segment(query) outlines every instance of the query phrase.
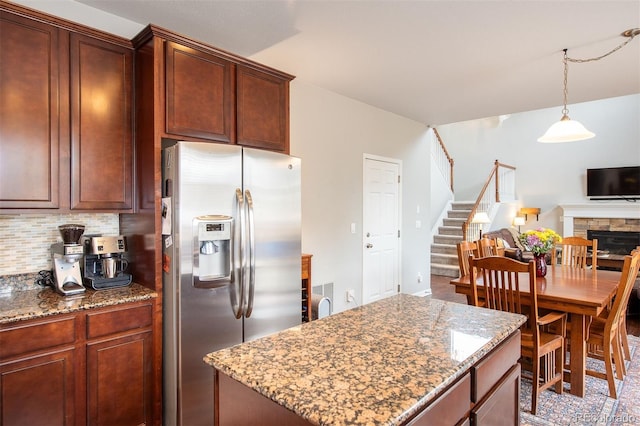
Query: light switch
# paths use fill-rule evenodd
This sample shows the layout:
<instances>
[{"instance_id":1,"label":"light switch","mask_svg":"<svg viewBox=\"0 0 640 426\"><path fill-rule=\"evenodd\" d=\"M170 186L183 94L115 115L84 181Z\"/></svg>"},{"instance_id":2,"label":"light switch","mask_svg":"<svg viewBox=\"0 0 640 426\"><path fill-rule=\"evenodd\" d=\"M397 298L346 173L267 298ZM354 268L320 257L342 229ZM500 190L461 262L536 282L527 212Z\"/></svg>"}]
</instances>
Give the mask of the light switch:
<instances>
[{"instance_id":1,"label":"light switch","mask_svg":"<svg viewBox=\"0 0 640 426\"><path fill-rule=\"evenodd\" d=\"M356 225L355 223L351 223L351 233L354 234L356 233Z\"/></svg>"},{"instance_id":2,"label":"light switch","mask_svg":"<svg viewBox=\"0 0 640 426\"><path fill-rule=\"evenodd\" d=\"M421 222L420 220L416 220L416 229L420 229L421 227Z\"/></svg>"}]
</instances>

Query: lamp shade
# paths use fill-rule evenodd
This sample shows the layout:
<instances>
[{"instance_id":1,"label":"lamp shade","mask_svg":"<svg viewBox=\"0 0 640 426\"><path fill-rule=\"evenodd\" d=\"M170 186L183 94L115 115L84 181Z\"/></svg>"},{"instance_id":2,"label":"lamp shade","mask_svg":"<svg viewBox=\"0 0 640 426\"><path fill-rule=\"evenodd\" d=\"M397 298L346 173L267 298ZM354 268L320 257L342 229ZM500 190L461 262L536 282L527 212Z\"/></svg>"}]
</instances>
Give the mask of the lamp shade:
<instances>
[{"instance_id":1,"label":"lamp shade","mask_svg":"<svg viewBox=\"0 0 640 426\"><path fill-rule=\"evenodd\" d=\"M492 222L491 221L486 212L477 212L474 216L472 220L472 223L484 224Z\"/></svg>"},{"instance_id":2,"label":"lamp shade","mask_svg":"<svg viewBox=\"0 0 640 426\"><path fill-rule=\"evenodd\" d=\"M525 218L522 216L515 216L513 220L513 225L516 226L520 226L525 225Z\"/></svg>"},{"instance_id":3,"label":"lamp shade","mask_svg":"<svg viewBox=\"0 0 640 426\"><path fill-rule=\"evenodd\" d=\"M580 122L572 120L565 114L560 120L552 125L543 136L538 139L538 142L547 143L559 143L577 141L589 139L595 136L595 134L584 127Z\"/></svg>"}]
</instances>

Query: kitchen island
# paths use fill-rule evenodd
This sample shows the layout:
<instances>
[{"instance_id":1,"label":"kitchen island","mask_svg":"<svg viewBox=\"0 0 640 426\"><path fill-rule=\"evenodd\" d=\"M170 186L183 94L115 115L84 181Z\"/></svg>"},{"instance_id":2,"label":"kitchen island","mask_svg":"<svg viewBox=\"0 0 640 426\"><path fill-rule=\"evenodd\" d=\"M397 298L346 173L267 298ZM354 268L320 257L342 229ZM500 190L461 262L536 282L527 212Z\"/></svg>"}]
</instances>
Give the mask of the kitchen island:
<instances>
[{"instance_id":1,"label":"kitchen island","mask_svg":"<svg viewBox=\"0 0 640 426\"><path fill-rule=\"evenodd\" d=\"M214 368L215 390L214 404L216 424L297 424L340 425L463 424L473 418L477 424L490 424L491 415L497 416L494 406L499 403L501 419L511 418L508 423L518 425L518 411L520 339L519 327L526 321L523 316L422 297L401 294L296 327L259 339L206 355L203 360Z\"/></svg>"}]
</instances>

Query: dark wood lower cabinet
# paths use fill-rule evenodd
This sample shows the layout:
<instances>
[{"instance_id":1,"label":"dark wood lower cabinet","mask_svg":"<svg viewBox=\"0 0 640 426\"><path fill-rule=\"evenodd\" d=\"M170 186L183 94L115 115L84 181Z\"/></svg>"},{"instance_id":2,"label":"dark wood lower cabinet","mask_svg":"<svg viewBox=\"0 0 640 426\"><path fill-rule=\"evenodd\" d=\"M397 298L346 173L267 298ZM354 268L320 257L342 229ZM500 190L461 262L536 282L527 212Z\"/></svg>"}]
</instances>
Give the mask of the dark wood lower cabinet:
<instances>
[{"instance_id":1,"label":"dark wood lower cabinet","mask_svg":"<svg viewBox=\"0 0 640 426\"><path fill-rule=\"evenodd\" d=\"M483 425L500 426L515 425L519 424L519 404L520 376L521 369L520 364L515 364L508 372L489 393L482 401L475 406L471 413L471 420L474 425Z\"/></svg>"},{"instance_id":2,"label":"dark wood lower cabinet","mask_svg":"<svg viewBox=\"0 0 640 426\"><path fill-rule=\"evenodd\" d=\"M75 425L75 419L75 349L70 349L0 364L0 403L1 411L0 422L3 426L46 425Z\"/></svg>"},{"instance_id":3,"label":"dark wood lower cabinet","mask_svg":"<svg viewBox=\"0 0 640 426\"><path fill-rule=\"evenodd\" d=\"M46 319L21 321L0 326L0 426L21 425L116 425L120 426L158 424L160 420L154 408L155 399L160 398L159 387L154 385L154 367L152 321L155 302L148 301L119 305L72 314L54 315Z\"/></svg>"},{"instance_id":4,"label":"dark wood lower cabinet","mask_svg":"<svg viewBox=\"0 0 640 426\"><path fill-rule=\"evenodd\" d=\"M87 344L87 403L88 425L134 425L149 424L151 413L152 404L150 388L151 382L151 370L149 361L151 350L151 331L130 336L94 343Z\"/></svg>"}]
</instances>

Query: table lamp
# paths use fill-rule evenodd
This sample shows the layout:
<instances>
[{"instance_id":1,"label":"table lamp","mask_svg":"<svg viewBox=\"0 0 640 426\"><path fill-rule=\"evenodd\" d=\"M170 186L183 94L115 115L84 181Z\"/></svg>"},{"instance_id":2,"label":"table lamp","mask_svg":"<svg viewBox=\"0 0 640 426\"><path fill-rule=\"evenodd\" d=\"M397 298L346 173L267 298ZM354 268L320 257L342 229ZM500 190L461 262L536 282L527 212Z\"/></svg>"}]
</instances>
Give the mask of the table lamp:
<instances>
[{"instance_id":1,"label":"table lamp","mask_svg":"<svg viewBox=\"0 0 640 426\"><path fill-rule=\"evenodd\" d=\"M479 225L479 238L482 238L482 228L483 224L491 223L491 221L488 216L489 215L485 212L476 212L472 220L472 223L475 223Z\"/></svg>"}]
</instances>

